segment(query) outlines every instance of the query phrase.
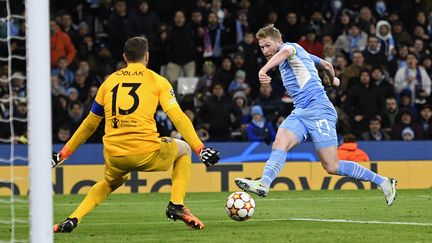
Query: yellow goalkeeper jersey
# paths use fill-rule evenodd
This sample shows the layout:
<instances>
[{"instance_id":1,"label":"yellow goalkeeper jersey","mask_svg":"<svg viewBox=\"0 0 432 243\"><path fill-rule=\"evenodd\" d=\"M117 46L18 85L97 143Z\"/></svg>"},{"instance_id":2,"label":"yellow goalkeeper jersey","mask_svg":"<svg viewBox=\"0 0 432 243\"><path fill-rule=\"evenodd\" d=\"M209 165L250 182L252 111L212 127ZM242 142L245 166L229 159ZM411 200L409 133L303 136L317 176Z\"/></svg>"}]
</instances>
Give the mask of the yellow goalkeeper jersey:
<instances>
[{"instance_id":1,"label":"yellow goalkeeper jersey","mask_svg":"<svg viewBox=\"0 0 432 243\"><path fill-rule=\"evenodd\" d=\"M109 76L100 87L95 98L96 105L100 105L99 109L93 106L92 111L97 115L105 117L105 133L103 140L106 152L113 156L120 156L137 154L141 154L154 151L160 149L160 141L155 122L154 115L159 104L165 112L173 108L178 106L172 86L166 79L147 68L142 63L129 63L127 67L117 71Z\"/></svg>"}]
</instances>

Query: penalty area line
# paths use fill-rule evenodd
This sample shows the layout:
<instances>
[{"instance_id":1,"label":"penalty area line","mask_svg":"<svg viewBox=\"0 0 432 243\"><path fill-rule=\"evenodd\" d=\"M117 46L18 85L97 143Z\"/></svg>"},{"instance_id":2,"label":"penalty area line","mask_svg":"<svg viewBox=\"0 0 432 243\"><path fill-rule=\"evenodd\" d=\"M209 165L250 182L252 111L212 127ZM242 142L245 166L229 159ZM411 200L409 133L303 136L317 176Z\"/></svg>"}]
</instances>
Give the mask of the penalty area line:
<instances>
[{"instance_id":1,"label":"penalty area line","mask_svg":"<svg viewBox=\"0 0 432 243\"><path fill-rule=\"evenodd\" d=\"M327 219L307 218L288 218L286 219L270 219L267 221L302 221L319 222L340 223L344 223L365 224L373 224L394 225L404 225L423 226L432 226L432 223L409 222L397 221L379 221L371 220L373 221L358 220L338 219ZM262 221L266 221L264 218L263 220L259 220Z\"/></svg>"}]
</instances>

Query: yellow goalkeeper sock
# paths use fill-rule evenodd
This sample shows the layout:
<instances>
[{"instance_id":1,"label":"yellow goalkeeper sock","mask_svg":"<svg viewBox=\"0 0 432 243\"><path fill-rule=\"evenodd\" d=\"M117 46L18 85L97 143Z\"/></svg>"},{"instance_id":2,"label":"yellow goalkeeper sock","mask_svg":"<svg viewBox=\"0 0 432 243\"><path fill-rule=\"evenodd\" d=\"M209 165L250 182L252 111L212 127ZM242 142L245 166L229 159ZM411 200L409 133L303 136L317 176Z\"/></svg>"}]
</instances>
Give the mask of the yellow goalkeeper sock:
<instances>
[{"instance_id":1,"label":"yellow goalkeeper sock","mask_svg":"<svg viewBox=\"0 0 432 243\"><path fill-rule=\"evenodd\" d=\"M186 154L179 157L174 163L172 175L172 184L171 201L175 204L184 204L184 198L189 185L190 176L191 160L191 155Z\"/></svg>"},{"instance_id":2,"label":"yellow goalkeeper sock","mask_svg":"<svg viewBox=\"0 0 432 243\"><path fill-rule=\"evenodd\" d=\"M104 179L103 179L91 187L87 195L83 201L82 201L78 207L69 217L70 218L74 218L75 216L78 220L80 222L82 218L92 211L94 208L104 201L107 197L112 191L112 190L109 183Z\"/></svg>"}]
</instances>

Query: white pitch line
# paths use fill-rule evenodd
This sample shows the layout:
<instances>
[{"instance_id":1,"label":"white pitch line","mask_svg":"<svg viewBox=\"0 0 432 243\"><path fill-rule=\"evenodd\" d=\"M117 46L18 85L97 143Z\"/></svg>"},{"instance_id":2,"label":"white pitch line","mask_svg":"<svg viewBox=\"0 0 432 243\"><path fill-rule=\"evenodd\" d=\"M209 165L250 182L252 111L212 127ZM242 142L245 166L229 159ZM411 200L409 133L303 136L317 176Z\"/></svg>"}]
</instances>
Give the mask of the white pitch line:
<instances>
[{"instance_id":1,"label":"white pitch line","mask_svg":"<svg viewBox=\"0 0 432 243\"><path fill-rule=\"evenodd\" d=\"M341 223L346 223L365 224L369 224L400 225L404 225L423 226L432 226L432 223L409 222L389 221L372 221L356 220L336 219L324 219L304 218L288 218L287 221L303 221L320 222ZM273 221L284 221L284 219L276 219Z\"/></svg>"},{"instance_id":2,"label":"white pitch line","mask_svg":"<svg viewBox=\"0 0 432 243\"><path fill-rule=\"evenodd\" d=\"M432 226L432 223L411 222L397 221L379 221L371 220L373 221L361 220L337 219L329 219L309 218L294 217L290 218L286 218L266 219L251 219L250 222L258 222L295 221L321 222L336 223L366 224L391 225L399 225L420 226ZM117 221L113 222L103 222L89 223L85 223L86 227L89 226L116 225L124 225L131 222L127 221L123 222L124 221ZM168 223L165 221L141 221L137 222L134 222L134 224L143 225L147 225L164 224ZM203 223L221 223L234 222L228 219L226 220L204 220ZM16 227L29 227L22 225L16 225Z\"/></svg>"},{"instance_id":3,"label":"white pitch line","mask_svg":"<svg viewBox=\"0 0 432 243\"><path fill-rule=\"evenodd\" d=\"M300 197L295 197L293 198L261 198L258 200L267 201L305 201L326 200L359 200L359 197ZM119 205L117 206L124 205L146 205L159 204L159 202L154 200L149 200L143 199L143 202L105 202L100 205ZM187 202L187 204L192 204L213 203L220 203L225 201L223 200L218 200L192 200ZM54 206L74 206L79 205L78 201L77 203L55 203ZM417 195L419 196L404 197L404 199L423 198L432 198L432 196L426 195ZM361 199L382 199L382 195L378 196L361 197ZM2 204L0 200L0 207L8 207L9 202L7 203L3 203ZM27 207L27 204L15 204L15 207Z\"/></svg>"}]
</instances>

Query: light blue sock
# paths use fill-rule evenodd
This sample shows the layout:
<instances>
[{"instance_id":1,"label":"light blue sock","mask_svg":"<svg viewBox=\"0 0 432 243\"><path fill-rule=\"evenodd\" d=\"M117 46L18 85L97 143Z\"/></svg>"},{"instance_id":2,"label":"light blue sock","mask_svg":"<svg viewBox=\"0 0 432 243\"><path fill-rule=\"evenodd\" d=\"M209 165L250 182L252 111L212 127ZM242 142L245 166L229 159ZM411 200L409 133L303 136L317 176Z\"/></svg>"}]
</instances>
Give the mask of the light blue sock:
<instances>
[{"instance_id":1,"label":"light blue sock","mask_svg":"<svg viewBox=\"0 0 432 243\"><path fill-rule=\"evenodd\" d=\"M385 179L385 178L377 174L366 168L361 165L351 161L341 160L339 162L338 172L337 170L338 175L348 176L347 177L364 181L370 181L378 186L380 186L383 181L384 183Z\"/></svg>"},{"instance_id":2,"label":"light blue sock","mask_svg":"<svg viewBox=\"0 0 432 243\"><path fill-rule=\"evenodd\" d=\"M269 187L280 171L283 167L285 163L287 155L287 152L282 150L277 149L273 149L270 156L267 161L264 169L262 178L260 180L263 185L267 187Z\"/></svg>"}]
</instances>

